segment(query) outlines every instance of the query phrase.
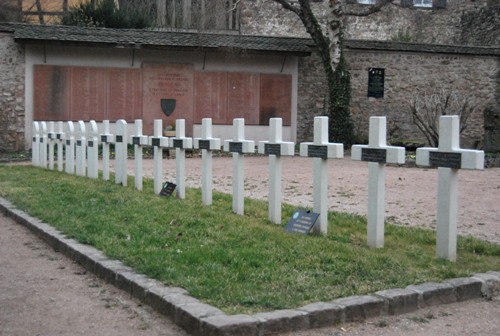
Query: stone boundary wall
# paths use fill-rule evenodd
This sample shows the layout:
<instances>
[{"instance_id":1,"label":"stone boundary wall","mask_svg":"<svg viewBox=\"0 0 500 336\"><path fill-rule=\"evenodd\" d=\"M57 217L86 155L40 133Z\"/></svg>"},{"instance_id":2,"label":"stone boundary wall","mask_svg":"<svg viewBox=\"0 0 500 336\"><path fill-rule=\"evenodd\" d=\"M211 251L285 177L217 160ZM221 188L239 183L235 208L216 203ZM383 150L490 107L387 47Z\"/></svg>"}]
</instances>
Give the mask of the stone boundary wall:
<instances>
[{"instance_id":1,"label":"stone boundary wall","mask_svg":"<svg viewBox=\"0 0 500 336\"><path fill-rule=\"evenodd\" d=\"M498 105L498 75L500 71L500 48L472 48L464 47L372 41L346 41L346 55L351 73L352 90L351 109L358 137L362 140L368 137L369 116L388 116L388 131L392 133L394 139L425 141L425 138L413 124L407 101L417 93L436 93L442 89L455 90L463 96L470 95L477 101L477 108L462 136L461 145L470 148L482 147L484 138L484 122L483 113L486 107ZM299 65L298 141L312 140L312 126L310 122L314 116L324 114L326 110L325 93L317 89L325 87L322 69L317 55L302 59ZM368 68L385 68L385 84L384 97L379 99L367 98L368 84Z\"/></svg>"},{"instance_id":2,"label":"stone boundary wall","mask_svg":"<svg viewBox=\"0 0 500 336\"><path fill-rule=\"evenodd\" d=\"M24 48L13 40L12 33L0 31L0 50L1 54L0 61L0 151L15 151L24 149L25 144L24 133L25 126L24 122L25 104L24 100L25 94L25 65Z\"/></svg>"},{"instance_id":3,"label":"stone boundary wall","mask_svg":"<svg viewBox=\"0 0 500 336\"><path fill-rule=\"evenodd\" d=\"M478 12L464 14L462 18L462 30L460 40L460 44L492 46L500 46L500 5L483 8Z\"/></svg>"}]
</instances>

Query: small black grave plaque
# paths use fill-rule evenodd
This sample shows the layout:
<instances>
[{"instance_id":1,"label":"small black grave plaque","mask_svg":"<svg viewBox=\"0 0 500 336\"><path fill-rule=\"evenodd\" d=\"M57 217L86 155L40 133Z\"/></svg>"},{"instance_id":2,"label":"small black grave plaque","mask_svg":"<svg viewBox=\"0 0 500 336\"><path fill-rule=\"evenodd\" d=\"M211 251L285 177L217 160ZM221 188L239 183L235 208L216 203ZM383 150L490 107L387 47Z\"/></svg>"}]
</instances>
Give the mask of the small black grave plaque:
<instances>
[{"instance_id":1,"label":"small black grave plaque","mask_svg":"<svg viewBox=\"0 0 500 336\"><path fill-rule=\"evenodd\" d=\"M183 140L177 139L173 139L173 148L178 148L183 149Z\"/></svg>"},{"instance_id":2,"label":"small black grave plaque","mask_svg":"<svg viewBox=\"0 0 500 336\"><path fill-rule=\"evenodd\" d=\"M122 143L123 141L123 136L121 135L116 135L116 142L118 143Z\"/></svg>"},{"instance_id":3,"label":"small black grave plaque","mask_svg":"<svg viewBox=\"0 0 500 336\"><path fill-rule=\"evenodd\" d=\"M292 216L292 217L285 227L285 231L292 233L298 234L302 234L307 235L315 224L318 218L319 218L319 214L310 211L300 210L296 210Z\"/></svg>"},{"instance_id":4,"label":"small black grave plaque","mask_svg":"<svg viewBox=\"0 0 500 336\"><path fill-rule=\"evenodd\" d=\"M69 146L71 145L71 140L66 140L66 145Z\"/></svg>"},{"instance_id":5,"label":"small black grave plaque","mask_svg":"<svg viewBox=\"0 0 500 336\"><path fill-rule=\"evenodd\" d=\"M208 140L201 140L200 138L199 143L199 149L211 150L210 149L210 141Z\"/></svg>"},{"instance_id":6,"label":"small black grave plaque","mask_svg":"<svg viewBox=\"0 0 500 336\"><path fill-rule=\"evenodd\" d=\"M92 141L88 141L88 147L92 148L93 146L94 148L94 142Z\"/></svg>"},{"instance_id":7,"label":"small black grave plaque","mask_svg":"<svg viewBox=\"0 0 500 336\"><path fill-rule=\"evenodd\" d=\"M56 136L57 140L61 140L62 136L61 134L57 134Z\"/></svg>"},{"instance_id":8,"label":"small black grave plaque","mask_svg":"<svg viewBox=\"0 0 500 336\"><path fill-rule=\"evenodd\" d=\"M101 135L101 141L102 143L106 143L108 142L108 138L107 135Z\"/></svg>"},{"instance_id":9,"label":"small black grave plaque","mask_svg":"<svg viewBox=\"0 0 500 336\"><path fill-rule=\"evenodd\" d=\"M138 137L133 137L132 140L132 144L135 145L140 145L140 138Z\"/></svg>"},{"instance_id":10,"label":"small black grave plaque","mask_svg":"<svg viewBox=\"0 0 500 336\"><path fill-rule=\"evenodd\" d=\"M51 140L53 139L53 134L52 133L48 133L48 139Z\"/></svg>"},{"instance_id":11,"label":"small black grave plaque","mask_svg":"<svg viewBox=\"0 0 500 336\"><path fill-rule=\"evenodd\" d=\"M281 154L281 145L279 144L273 144L265 143L264 146L264 151L266 155L275 155L280 156Z\"/></svg>"},{"instance_id":12,"label":"small black grave plaque","mask_svg":"<svg viewBox=\"0 0 500 336\"><path fill-rule=\"evenodd\" d=\"M371 162L386 163L386 149L366 148L362 148L361 160Z\"/></svg>"},{"instance_id":13,"label":"small black grave plaque","mask_svg":"<svg viewBox=\"0 0 500 336\"><path fill-rule=\"evenodd\" d=\"M82 146L82 141L81 140L77 140L76 143L77 146Z\"/></svg>"},{"instance_id":14,"label":"small black grave plaque","mask_svg":"<svg viewBox=\"0 0 500 336\"><path fill-rule=\"evenodd\" d=\"M243 151L243 144L240 142L229 142L229 152L236 153L242 153Z\"/></svg>"},{"instance_id":15,"label":"small black grave plaque","mask_svg":"<svg viewBox=\"0 0 500 336\"><path fill-rule=\"evenodd\" d=\"M368 71L368 97L380 98L384 98L384 88L385 68L370 68Z\"/></svg>"},{"instance_id":16,"label":"small black grave plaque","mask_svg":"<svg viewBox=\"0 0 500 336\"><path fill-rule=\"evenodd\" d=\"M40 137L40 143L43 143L44 142L42 137L41 139Z\"/></svg>"},{"instance_id":17,"label":"small black grave plaque","mask_svg":"<svg viewBox=\"0 0 500 336\"><path fill-rule=\"evenodd\" d=\"M308 157L319 158L326 159L328 156L328 150L327 146L317 145L309 145L308 148Z\"/></svg>"},{"instance_id":18,"label":"small black grave plaque","mask_svg":"<svg viewBox=\"0 0 500 336\"><path fill-rule=\"evenodd\" d=\"M33 137L32 140L34 142L36 142L36 137Z\"/></svg>"},{"instance_id":19,"label":"small black grave plaque","mask_svg":"<svg viewBox=\"0 0 500 336\"><path fill-rule=\"evenodd\" d=\"M160 138L152 138L152 146L154 146L159 147L160 145Z\"/></svg>"},{"instance_id":20,"label":"small black grave plaque","mask_svg":"<svg viewBox=\"0 0 500 336\"><path fill-rule=\"evenodd\" d=\"M461 168L461 161L462 157L461 153L443 152L429 152L429 162L430 166L435 167L441 167L459 169Z\"/></svg>"},{"instance_id":21,"label":"small black grave plaque","mask_svg":"<svg viewBox=\"0 0 500 336\"><path fill-rule=\"evenodd\" d=\"M176 187L176 184L169 182L165 182L162 187L162 189L159 194L161 196L168 196L168 197L172 195Z\"/></svg>"}]
</instances>

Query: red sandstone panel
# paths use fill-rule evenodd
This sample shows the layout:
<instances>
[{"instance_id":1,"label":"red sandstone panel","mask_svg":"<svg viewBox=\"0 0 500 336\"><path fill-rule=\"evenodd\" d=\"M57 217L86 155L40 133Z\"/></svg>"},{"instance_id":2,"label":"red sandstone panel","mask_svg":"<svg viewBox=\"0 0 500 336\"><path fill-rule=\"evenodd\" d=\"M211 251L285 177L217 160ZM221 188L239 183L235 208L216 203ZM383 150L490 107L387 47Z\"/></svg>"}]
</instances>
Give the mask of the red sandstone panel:
<instances>
[{"instance_id":1,"label":"red sandstone panel","mask_svg":"<svg viewBox=\"0 0 500 336\"><path fill-rule=\"evenodd\" d=\"M291 126L291 108L292 86L292 79L291 75L269 74L261 74L260 81L260 125L269 125L269 119L275 117L282 118L284 126Z\"/></svg>"},{"instance_id":2,"label":"red sandstone panel","mask_svg":"<svg viewBox=\"0 0 500 336\"><path fill-rule=\"evenodd\" d=\"M260 121L259 118L259 86L260 78L259 74L253 73L228 73L228 124L232 124L232 118L245 118L245 125L258 125Z\"/></svg>"},{"instance_id":3,"label":"red sandstone panel","mask_svg":"<svg viewBox=\"0 0 500 336\"><path fill-rule=\"evenodd\" d=\"M142 69L109 68L107 72L107 114L106 118L112 121L123 119L132 124L137 119L142 119L142 113L143 104L142 95Z\"/></svg>"},{"instance_id":4,"label":"red sandstone panel","mask_svg":"<svg viewBox=\"0 0 500 336\"><path fill-rule=\"evenodd\" d=\"M227 120L227 74L224 72L195 72L195 84L194 95L195 99L194 116L194 122L200 125L203 118L212 118L212 124L230 124L233 122Z\"/></svg>"},{"instance_id":5,"label":"red sandstone panel","mask_svg":"<svg viewBox=\"0 0 500 336\"><path fill-rule=\"evenodd\" d=\"M189 64L143 64L143 126L146 132L152 133L155 119L163 119L164 123L164 127L169 124L175 123L175 119L186 119L186 136L192 136L192 128L194 116L193 109L194 108L193 97L194 74L193 65ZM175 108L172 114L168 117L162 112L161 99L175 99Z\"/></svg>"},{"instance_id":6,"label":"red sandstone panel","mask_svg":"<svg viewBox=\"0 0 500 336\"><path fill-rule=\"evenodd\" d=\"M71 79L70 116L71 120L82 120L87 121L92 120L101 121L105 119L106 103L106 98L107 94L106 89L106 68L86 67L71 67Z\"/></svg>"},{"instance_id":7,"label":"red sandstone panel","mask_svg":"<svg viewBox=\"0 0 500 336\"><path fill-rule=\"evenodd\" d=\"M34 65L34 115L32 119L42 121L60 121L69 120L69 114L70 106L69 102L70 82L70 67L42 65Z\"/></svg>"}]
</instances>

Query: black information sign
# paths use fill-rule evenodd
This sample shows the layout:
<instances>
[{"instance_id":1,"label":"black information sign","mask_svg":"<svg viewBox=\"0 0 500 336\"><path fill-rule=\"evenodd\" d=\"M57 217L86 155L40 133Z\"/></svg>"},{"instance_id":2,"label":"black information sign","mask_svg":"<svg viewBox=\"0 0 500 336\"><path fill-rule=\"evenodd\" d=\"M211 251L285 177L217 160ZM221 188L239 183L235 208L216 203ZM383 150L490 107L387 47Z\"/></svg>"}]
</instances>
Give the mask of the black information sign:
<instances>
[{"instance_id":1,"label":"black information sign","mask_svg":"<svg viewBox=\"0 0 500 336\"><path fill-rule=\"evenodd\" d=\"M103 143L107 143L108 141L108 137L105 135L101 135L101 142Z\"/></svg>"},{"instance_id":2,"label":"black information sign","mask_svg":"<svg viewBox=\"0 0 500 336\"><path fill-rule=\"evenodd\" d=\"M208 140L201 140L200 138L199 143L199 149L211 150L210 149L210 141Z\"/></svg>"},{"instance_id":3,"label":"black information sign","mask_svg":"<svg viewBox=\"0 0 500 336\"><path fill-rule=\"evenodd\" d=\"M160 138L152 138L152 146L159 147L160 145Z\"/></svg>"},{"instance_id":4,"label":"black information sign","mask_svg":"<svg viewBox=\"0 0 500 336\"><path fill-rule=\"evenodd\" d=\"M31 138L34 139L31 141L36 142L36 137Z\"/></svg>"},{"instance_id":5,"label":"black information sign","mask_svg":"<svg viewBox=\"0 0 500 336\"><path fill-rule=\"evenodd\" d=\"M66 140L66 145L69 146L71 145L71 140Z\"/></svg>"},{"instance_id":6,"label":"black information sign","mask_svg":"<svg viewBox=\"0 0 500 336\"><path fill-rule=\"evenodd\" d=\"M380 98L384 98L384 90L385 68L369 68L368 73L368 97Z\"/></svg>"},{"instance_id":7,"label":"black information sign","mask_svg":"<svg viewBox=\"0 0 500 336\"><path fill-rule=\"evenodd\" d=\"M61 134L57 134L56 136L57 140L61 140L62 136Z\"/></svg>"},{"instance_id":8,"label":"black information sign","mask_svg":"<svg viewBox=\"0 0 500 336\"><path fill-rule=\"evenodd\" d=\"M76 143L77 146L82 146L82 144L81 140L77 140Z\"/></svg>"},{"instance_id":9,"label":"black information sign","mask_svg":"<svg viewBox=\"0 0 500 336\"><path fill-rule=\"evenodd\" d=\"M183 140L178 139L174 139L173 142L173 146L174 148L178 148L182 149L183 147Z\"/></svg>"},{"instance_id":10,"label":"black information sign","mask_svg":"<svg viewBox=\"0 0 500 336\"><path fill-rule=\"evenodd\" d=\"M123 136L121 135L116 135L116 142L118 143L122 143L123 141Z\"/></svg>"},{"instance_id":11,"label":"black information sign","mask_svg":"<svg viewBox=\"0 0 500 336\"><path fill-rule=\"evenodd\" d=\"M264 146L264 151L266 155L275 155L280 156L281 154L281 145L279 144L273 144L265 143Z\"/></svg>"},{"instance_id":12,"label":"black information sign","mask_svg":"<svg viewBox=\"0 0 500 336\"><path fill-rule=\"evenodd\" d=\"M229 142L229 152L236 153L242 153L243 151L243 144L240 142Z\"/></svg>"},{"instance_id":13,"label":"black information sign","mask_svg":"<svg viewBox=\"0 0 500 336\"><path fill-rule=\"evenodd\" d=\"M308 157L319 158L326 159L328 156L328 151L327 146L315 145L309 145L308 148Z\"/></svg>"},{"instance_id":14,"label":"black information sign","mask_svg":"<svg viewBox=\"0 0 500 336\"><path fill-rule=\"evenodd\" d=\"M285 227L285 231L292 233L301 234L307 235L315 224L318 218L319 218L319 214L308 211L302 210L296 210L292 216L292 217Z\"/></svg>"},{"instance_id":15,"label":"black information sign","mask_svg":"<svg viewBox=\"0 0 500 336\"><path fill-rule=\"evenodd\" d=\"M43 143L43 138L40 138L40 143Z\"/></svg>"},{"instance_id":16,"label":"black information sign","mask_svg":"<svg viewBox=\"0 0 500 336\"><path fill-rule=\"evenodd\" d=\"M52 133L48 133L48 139L51 140L53 139L53 134Z\"/></svg>"},{"instance_id":17,"label":"black information sign","mask_svg":"<svg viewBox=\"0 0 500 336\"><path fill-rule=\"evenodd\" d=\"M361 160L371 162L386 163L386 149L365 148L362 148Z\"/></svg>"},{"instance_id":18,"label":"black information sign","mask_svg":"<svg viewBox=\"0 0 500 336\"><path fill-rule=\"evenodd\" d=\"M138 137L133 137L132 140L132 144L135 145L140 145L140 138Z\"/></svg>"},{"instance_id":19,"label":"black information sign","mask_svg":"<svg viewBox=\"0 0 500 336\"><path fill-rule=\"evenodd\" d=\"M161 196L171 196L173 193L176 187L176 184L169 182L165 182L163 185L161 190L159 194Z\"/></svg>"},{"instance_id":20,"label":"black information sign","mask_svg":"<svg viewBox=\"0 0 500 336\"><path fill-rule=\"evenodd\" d=\"M448 168L461 169L461 161L462 157L461 153L443 152L429 152L429 162L430 166L435 167L443 167Z\"/></svg>"},{"instance_id":21,"label":"black information sign","mask_svg":"<svg viewBox=\"0 0 500 336\"><path fill-rule=\"evenodd\" d=\"M94 147L94 142L92 141L88 141L88 147L92 147L90 148Z\"/></svg>"}]
</instances>

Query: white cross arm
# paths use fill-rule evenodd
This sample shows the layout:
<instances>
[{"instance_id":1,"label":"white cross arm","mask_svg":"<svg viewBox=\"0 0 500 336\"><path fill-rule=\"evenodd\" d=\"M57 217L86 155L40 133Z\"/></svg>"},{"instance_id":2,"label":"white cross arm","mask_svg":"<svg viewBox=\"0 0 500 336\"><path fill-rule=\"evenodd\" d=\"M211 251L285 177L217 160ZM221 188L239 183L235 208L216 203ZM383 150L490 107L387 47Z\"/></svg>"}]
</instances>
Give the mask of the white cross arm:
<instances>
[{"instance_id":1,"label":"white cross arm","mask_svg":"<svg viewBox=\"0 0 500 336\"><path fill-rule=\"evenodd\" d=\"M148 136L146 136L141 134L139 135L133 135L129 137L129 141L128 143L130 144L143 146L148 145Z\"/></svg>"},{"instance_id":2,"label":"white cross arm","mask_svg":"<svg viewBox=\"0 0 500 336\"><path fill-rule=\"evenodd\" d=\"M109 134L109 133L107 134L100 134L100 142L103 143L114 143L115 141L115 136L113 134Z\"/></svg>"},{"instance_id":3,"label":"white cross arm","mask_svg":"<svg viewBox=\"0 0 500 336\"><path fill-rule=\"evenodd\" d=\"M417 149L416 164L420 166L443 167L459 169L482 170L484 169L484 151L463 149L456 149L449 151L442 151L437 148L424 147Z\"/></svg>"},{"instance_id":4,"label":"white cross arm","mask_svg":"<svg viewBox=\"0 0 500 336\"><path fill-rule=\"evenodd\" d=\"M169 146L173 148L187 149L191 149L193 147L193 143L192 138L180 137L171 137L173 138L169 138Z\"/></svg>"},{"instance_id":5,"label":"white cross arm","mask_svg":"<svg viewBox=\"0 0 500 336\"><path fill-rule=\"evenodd\" d=\"M294 156L294 142L285 142L285 141L273 143L269 141L258 141L258 153L267 155L288 156Z\"/></svg>"},{"instance_id":6,"label":"white cross arm","mask_svg":"<svg viewBox=\"0 0 500 336\"><path fill-rule=\"evenodd\" d=\"M369 145L353 145L351 149L351 159L356 160L371 162L386 163L405 164L405 147L389 146L378 146L374 147Z\"/></svg>"},{"instance_id":7,"label":"white cross arm","mask_svg":"<svg viewBox=\"0 0 500 336\"><path fill-rule=\"evenodd\" d=\"M217 138L195 138L194 141L194 148L197 149L216 150L220 150L221 148L221 139Z\"/></svg>"},{"instance_id":8,"label":"white cross arm","mask_svg":"<svg viewBox=\"0 0 500 336\"><path fill-rule=\"evenodd\" d=\"M321 144L310 142L300 143L300 156L309 157L313 157L325 159L332 158L339 158L337 159L343 158L344 155L343 144L335 143L325 143Z\"/></svg>"},{"instance_id":9,"label":"white cross arm","mask_svg":"<svg viewBox=\"0 0 500 336\"><path fill-rule=\"evenodd\" d=\"M165 148L169 147L169 139L168 137L160 136L150 136L148 140L148 145L155 147L160 147Z\"/></svg>"},{"instance_id":10,"label":"white cross arm","mask_svg":"<svg viewBox=\"0 0 500 336\"><path fill-rule=\"evenodd\" d=\"M255 151L255 141L251 140L239 140L235 141L231 140L224 140L224 143L223 150L227 152L238 153L254 153Z\"/></svg>"}]
</instances>

